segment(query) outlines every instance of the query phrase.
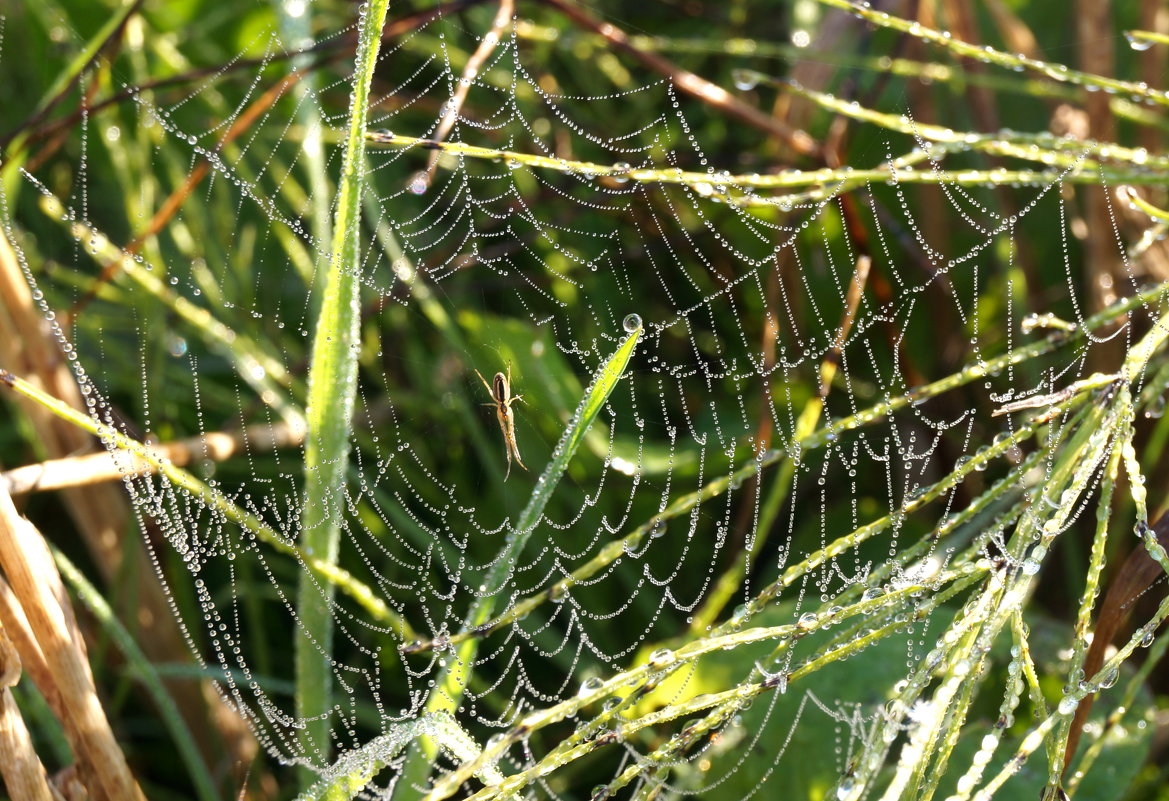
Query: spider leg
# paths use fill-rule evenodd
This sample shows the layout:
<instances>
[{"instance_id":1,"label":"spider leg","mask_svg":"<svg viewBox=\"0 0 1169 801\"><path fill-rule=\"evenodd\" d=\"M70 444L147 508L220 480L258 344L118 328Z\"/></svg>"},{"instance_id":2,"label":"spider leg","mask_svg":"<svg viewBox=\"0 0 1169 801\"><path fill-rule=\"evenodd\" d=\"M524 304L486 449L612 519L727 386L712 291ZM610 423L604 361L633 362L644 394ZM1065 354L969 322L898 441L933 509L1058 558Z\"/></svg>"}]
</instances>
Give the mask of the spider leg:
<instances>
[{"instance_id":1,"label":"spider leg","mask_svg":"<svg viewBox=\"0 0 1169 801\"><path fill-rule=\"evenodd\" d=\"M514 456L515 460L519 465L522 468L526 471L529 469L524 464L521 459L519 454L518 447L513 440L511 444L511 449ZM510 458L509 461L510 464Z\"/></svg>"},{"instance_id":2,"label":"spider leg","mask_svg":"<svg viewBox=\"0 0 1169 801\"><path fill-rule=\"evenodd\" d=\"M490 385L476 368L474 371L481 381L491 396L494 397L493 387Z\"/></svg>"}]
</instances>

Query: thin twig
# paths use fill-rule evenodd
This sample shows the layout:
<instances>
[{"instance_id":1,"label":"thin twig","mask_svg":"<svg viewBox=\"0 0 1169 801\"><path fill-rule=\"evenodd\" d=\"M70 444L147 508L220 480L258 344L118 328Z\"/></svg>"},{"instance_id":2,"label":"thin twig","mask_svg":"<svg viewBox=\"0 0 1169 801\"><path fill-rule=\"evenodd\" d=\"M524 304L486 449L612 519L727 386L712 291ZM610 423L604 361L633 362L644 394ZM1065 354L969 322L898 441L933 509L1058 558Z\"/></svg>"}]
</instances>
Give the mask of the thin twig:
<instances>
[{"instance_id":1,"label":"thin twig","mask_svg":"<svg viewBox=\"0 0 1169 801\"><path fill-rule=\"evenodd\" d=\"M490 29L482 38L479 45L468 61L457 83L457 87L452 97L445 105L443 115L432 137L433 141L444 141L456 123L470 89L482 66L495 49L504 30L513 21L515 10L514 0L501 0L497 12ZM419 194L425 191L433 179L441 153L436 150L430 154L426 168L412 179L410 185L411 190Z\"/></svg>"}]
</instances>

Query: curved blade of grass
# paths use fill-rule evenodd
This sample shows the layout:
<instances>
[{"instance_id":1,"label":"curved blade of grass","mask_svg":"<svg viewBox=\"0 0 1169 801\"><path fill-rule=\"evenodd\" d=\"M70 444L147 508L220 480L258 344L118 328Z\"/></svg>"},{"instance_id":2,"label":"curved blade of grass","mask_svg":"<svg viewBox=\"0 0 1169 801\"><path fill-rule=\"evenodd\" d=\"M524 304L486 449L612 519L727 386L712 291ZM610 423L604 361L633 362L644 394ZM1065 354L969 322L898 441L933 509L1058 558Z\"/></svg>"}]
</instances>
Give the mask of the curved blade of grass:
<instances>
[{"instance_id":1,"label":"curved blade of grass","mask_svg":"<svg viewBox=\"0 0 1169 801\"><path fill-rule=\"evenodd\" d=\"M206 763L201 755L187 724L157 671L133 637L113 612L102 595L64 554L53 547L53 556L62 575L77 595L111 637L159 710L160 717L170 734L181 760L186 766L197 798L201 801L218 801L221 797Z\"/></svg>"},{"instance_id":2,"label":"curved blade of grass","mask_svg":"<svg viewBox=\"0 0 1169 801\"><path fill-rule=\"evenodd\" d=\"M349 113L349 123L335 212L332 252L312 348L307 409L308 433L305 445L305 482L301 546L306 553L331 565L337 561L340 535L340 505L348 463L352 414L356 397L360 314L359 293L361 243L361 201L364 185L364 130L366 126L369 91L390 0L372 0L363 7ZM306 722L301 741L307 756L327 764L331 745L330 730L333 622L330 585L321 585L307 572L301 575L296 606L300 622L296 637L296 714ZM304 787L316 778L307 771L301 774Z\"/></svg>"},{"instance_id":3,"label":"curved blade of grass","mask_svg":"<svg viewBox=\"0 0 1169 801\"><path fill-rule=\"evenodd\" d=\"M643 330L640 326L631 332L595 375L555 449L548 464L539 478L527 504L508 536L506 545L494 562L483 585L483 592L471 608L463 627L464 633L483 625L491 619L499 591L503 588L553 492L585 435L624 372ZM464 689L468 683L478 647L478 639L470 638L459 643L426 703L426 714L452 713L458 708ZM437 753L437 744L431 737L421 737L403 767L393 798L411 797L417 793L414 788L424 783Z\"/></svg>"}]
</instances>

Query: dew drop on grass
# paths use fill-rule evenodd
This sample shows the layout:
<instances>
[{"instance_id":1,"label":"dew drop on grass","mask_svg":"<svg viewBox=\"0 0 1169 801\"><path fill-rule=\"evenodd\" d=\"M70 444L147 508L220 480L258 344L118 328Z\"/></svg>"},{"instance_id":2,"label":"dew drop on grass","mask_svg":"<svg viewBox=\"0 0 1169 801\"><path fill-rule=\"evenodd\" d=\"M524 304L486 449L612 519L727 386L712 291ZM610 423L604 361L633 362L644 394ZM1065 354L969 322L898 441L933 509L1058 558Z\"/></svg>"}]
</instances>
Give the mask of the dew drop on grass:
<instances>
[{"instance_id":1,"label":"dew drop on grass","mask_svg":"<svg viewBox=\"0 0 1169 801\"><path fill-rule=\"evenodd\" d=\"M591 677L582 682L577 695L582 698L589 696L599 691L603 685L603 681L597 677Z\"/></svg>"},{"instance_id":2,"label":"dew drop on grass","mask_svg":"<svg viewBox=\"0 0 1169 801\"><path fill-rule=\"evenodd\" d=\"M741 91L749 91L755 88L759 82L759 78L758 74L750 70L742 69L737 69L733 72L732 77L735 87Z\"/></svg>"},{"instance_id":3,"label":"dew drop on grass","mask_svg":"<svg viewBox=\"0 0 1169 801\"><path fill-rule=\"evenodd\" d=\"M1138 51L1147 51L1153 46L1154 42L1147 38L1131 32L1125 32L1124 35L1131 49Z\"/></svg>"}]
</instances>

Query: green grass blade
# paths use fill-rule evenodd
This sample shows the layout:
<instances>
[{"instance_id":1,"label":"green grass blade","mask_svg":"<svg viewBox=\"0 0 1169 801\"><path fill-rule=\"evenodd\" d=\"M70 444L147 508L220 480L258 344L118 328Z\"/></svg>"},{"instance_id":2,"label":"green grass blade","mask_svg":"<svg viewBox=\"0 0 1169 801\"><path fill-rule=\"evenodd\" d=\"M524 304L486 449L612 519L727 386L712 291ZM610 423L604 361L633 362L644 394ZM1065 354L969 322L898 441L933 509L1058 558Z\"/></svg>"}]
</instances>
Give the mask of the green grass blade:
<instances>
[{"instance_id":1,"label":"green grass blade","mask_svg":"<svg viewBox=\"0 0 1169 801\"><path fill-rule=\"evenodd\" d=\"M309 428L305 446L305 486L301 546L306 553L327 563L335 563L339 547L341 506L350 446L350 430L357 386L361 233L360 223L364 178L364 142L369 90L389 0L373 0L363 7L346 142L334 220L332 253L312 349L307 410ZM332 589L306 572L301 576L297 604L300 625L296 637L296 712L306 723L301 742L309 759L327 764L331 748L329 715L332 703ZM315 778L307 771L301 777L306 786Z\"/></svg>"},{"instance_id":2,"label":"green grass blade","mask_svg":"<svg viewBox=\"0 0 1169 801\"><path fill-rule=\"evenodd\" d=\"M291 60L291 67L307 72L291 90L296 99L297 119L305 131L301 151L311 193L310 217L313 237L321 248L332 239L330 214L330 187L326 164L326 152L323 140L324 126L317 94L319 90L319 77L312 67L312 57L304 52ZM281 37L286 48L296 50L311 47L313 43L312 30L313 4L302 4L299 0L273 0L272 5L279 21ZM326 276L322 255L318 251L316 277L322 279Z\"/></svg>"},{"instance_id":3,"label":"green grass blade","mask_svg":"<svg viewBox=\"0 0 1169 801\"><path fill-rule=\"evenodd\" d=\"M515 526L517 535L505 550L504 561L518 555L541 516L550 497L585 435L627 367L643 329L639 325L625 340L598 372L593 382L586 390L583 398L555 449L549 463L540 477L530 499ZM506 578L509 570L498 562L487 582L492 591L499 588L492 579L498 577L500 583Z\"/></svg>"}]
</instances>

